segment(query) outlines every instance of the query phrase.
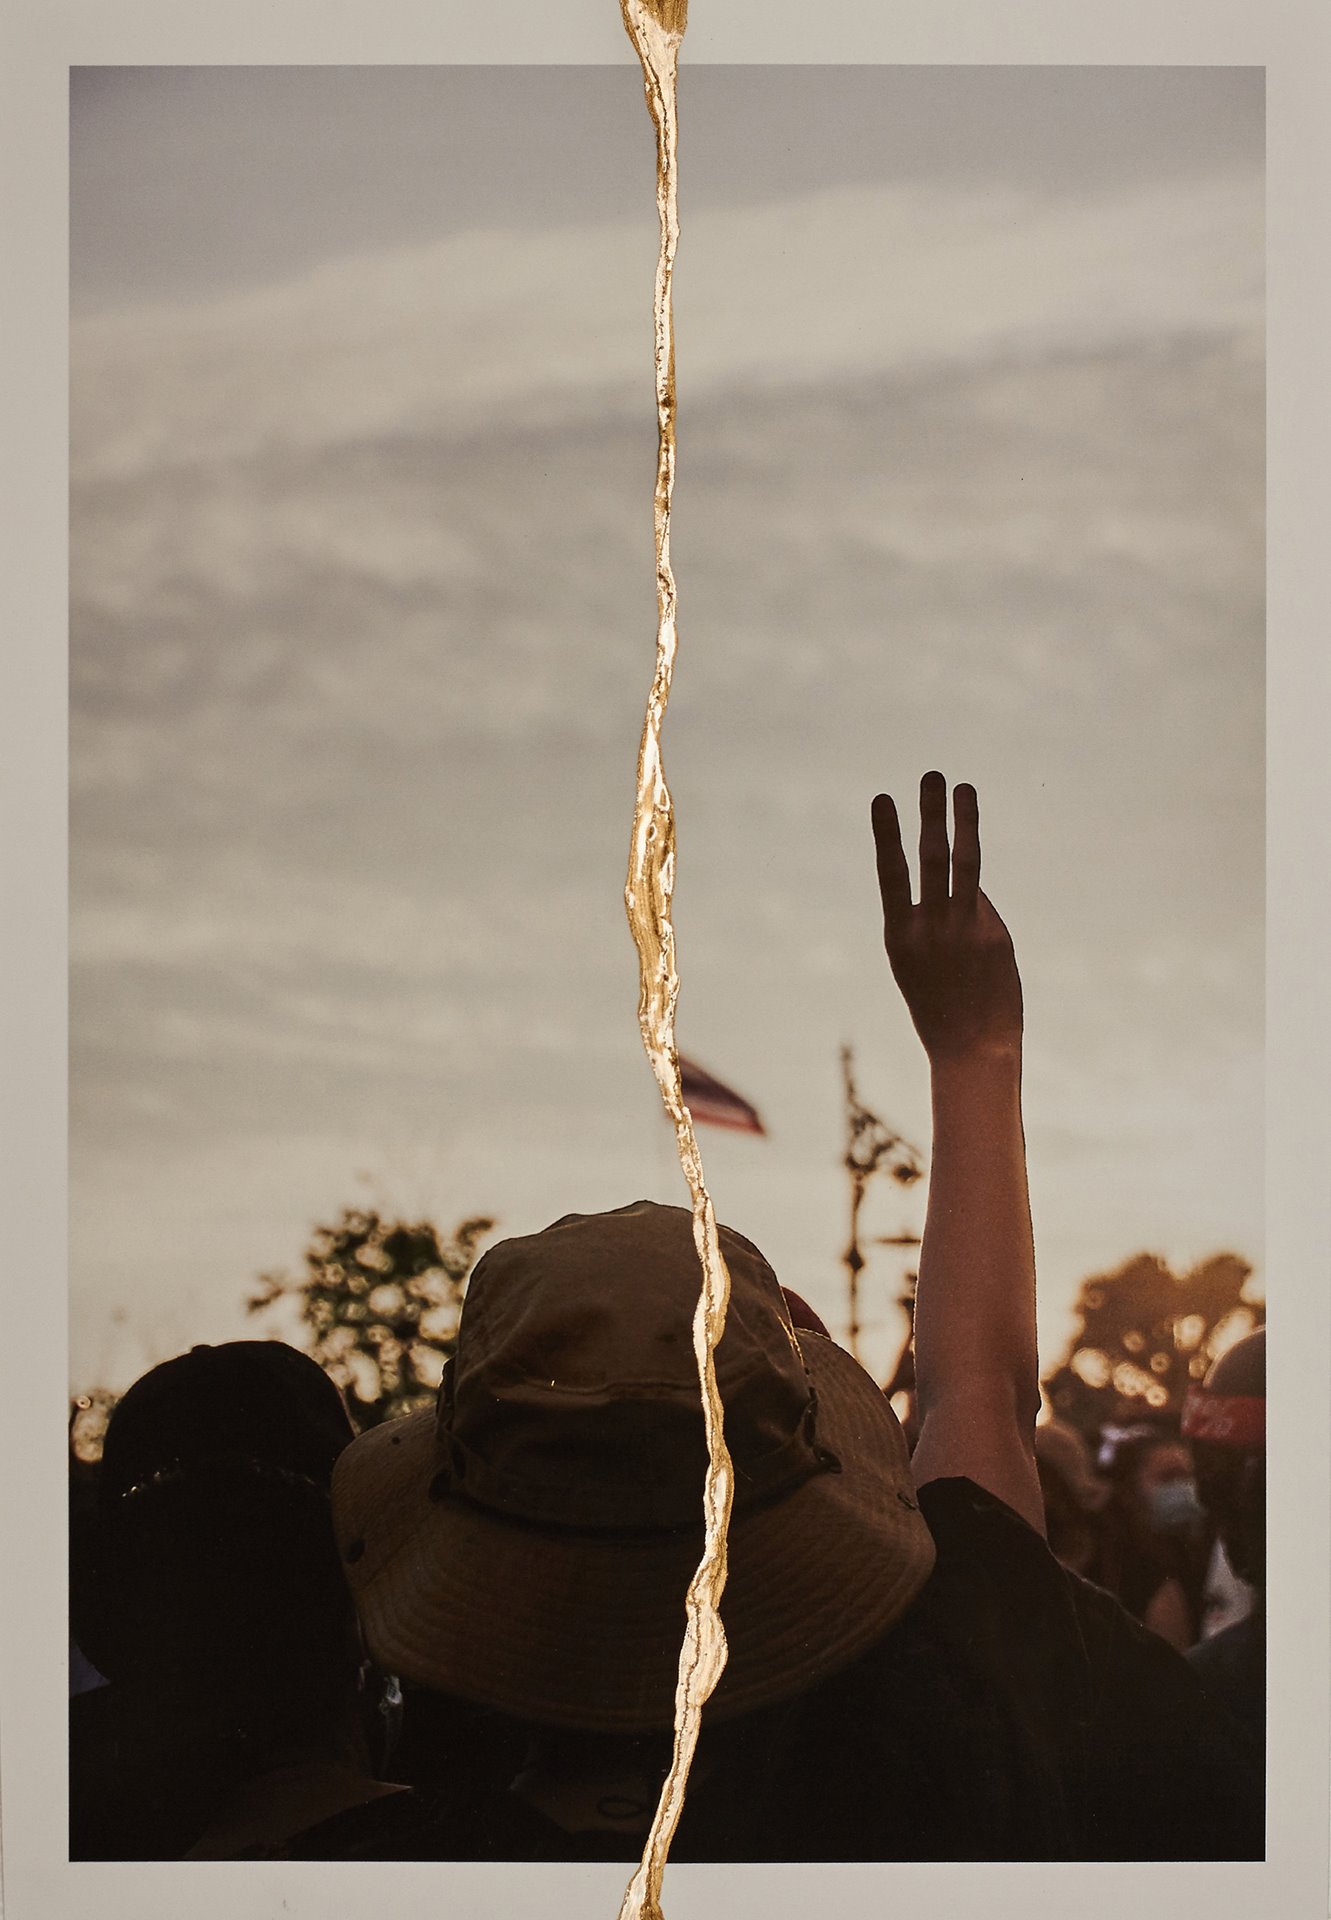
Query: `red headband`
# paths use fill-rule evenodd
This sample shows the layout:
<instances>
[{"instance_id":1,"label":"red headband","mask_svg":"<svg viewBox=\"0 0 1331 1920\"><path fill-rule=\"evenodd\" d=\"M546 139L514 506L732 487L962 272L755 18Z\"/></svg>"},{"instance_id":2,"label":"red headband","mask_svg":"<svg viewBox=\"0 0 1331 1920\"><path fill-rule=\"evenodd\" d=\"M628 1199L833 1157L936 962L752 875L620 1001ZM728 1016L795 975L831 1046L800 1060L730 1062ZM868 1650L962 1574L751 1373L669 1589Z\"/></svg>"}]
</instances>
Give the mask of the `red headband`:
<instances>
[{"instance_id":1,"label":"red headband","mask_svg":"<svg viewBox=\"0 0 1331 1920\"><path fill-rule=\"evenodd\" d=\"M1265 1396L1222 1395L1195 1388L1190 1391L1184 1408L1182 1432L1187 1439L1218 1444L1239 1450L1265 1448Z\"/></svg>"}]
</instances>

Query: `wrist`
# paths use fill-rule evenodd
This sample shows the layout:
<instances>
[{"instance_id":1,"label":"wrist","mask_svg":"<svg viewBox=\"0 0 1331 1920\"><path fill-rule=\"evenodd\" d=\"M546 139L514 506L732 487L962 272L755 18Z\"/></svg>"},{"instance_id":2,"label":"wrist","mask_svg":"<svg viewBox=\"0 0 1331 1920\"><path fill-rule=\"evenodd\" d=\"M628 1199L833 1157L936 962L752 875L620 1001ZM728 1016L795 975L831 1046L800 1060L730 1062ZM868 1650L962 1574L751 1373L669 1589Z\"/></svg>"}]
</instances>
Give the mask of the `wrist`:
<instances>
[{"instance_id":1,"label":"wrist","mask_svg":"<svg viewBox=\"0 0 1331 1920\"><path fill-rule=\"evenodd\" d=\"M930 1072L935 1148L939 1142L1001 1137L1011 1132L1018 1138L1021 1131L1021 1050L1019 1042L975 1048L930 1059Z\"/></svg>"},{"instance_id":2,"label":"wrist","mask_svg":"<svg viewBox=\"0 0 1331 1920\"><path fill-rule=\"evenodd\" d=\"M1019 1033L1002 1038L970 1043L961 1048L932 1050L929 1057L931 1079L935 1085L979 1080L992 1081L1020 1077L1022 1058L1022 1037Z\"/></svg>"}]
</instances>

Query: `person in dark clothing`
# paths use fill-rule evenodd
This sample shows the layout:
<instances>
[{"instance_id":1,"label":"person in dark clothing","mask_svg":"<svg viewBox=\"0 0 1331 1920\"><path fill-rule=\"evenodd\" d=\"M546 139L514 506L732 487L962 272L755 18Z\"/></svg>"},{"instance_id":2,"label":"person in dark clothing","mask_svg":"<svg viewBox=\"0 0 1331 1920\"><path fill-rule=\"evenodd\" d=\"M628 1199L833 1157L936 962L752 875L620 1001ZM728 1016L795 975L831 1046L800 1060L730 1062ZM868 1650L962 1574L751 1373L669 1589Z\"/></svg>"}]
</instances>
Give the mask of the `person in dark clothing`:
<instances>
[{"instance_id":1,"label":"person in dark clothing","mask_svg":"<svg viewBox=\"0 0 1331 1920\"><path fill-rule=\"evenodd\" d=\"M78 1637L110 1684L71 1702L71 1856L77 1858L245 1857L279 1851L291 1836L399 1791L375 1779L371 1752L384 1689L366 1659L332 1535L329 1486L333 1463L354 1432L337 1390L313 1360L277 1341L201 1346L152 1370L125 1393L109 1423L99 1475L91 1551L94 1569L78 1598Z\"/></svg>"},{"instance_id":2,"label":"person in dark clothing","mask_svg":"<svg viewBox=\"0 0 1331 1920\"><path fill-rule=\"evenodd\" d=\"M1264 1327L1236 1343L1214 1363L1203 1385L1189 1396L1182 1429L1191 1446L1200 1498L1213 1521L1233 1572L1254 1589L1255 1603L1247 1617L1194 1647L1187 1658L1208 1696L1233 1718L1255 1768L1265 1764L1265 1638L1266 1400Z\"/></svg>"},{"instance_id":3,"label":"person in dark clothing","mask_svg":"<svg viewBox=\"0 0 1331 1920\"><path fill-rule=\"evenodd\" d=\"M874 822L888 959L931 1062L935 1143L915 1321L919 1437L912 1457L889 1403L866 1372L826 1334L795 1324L769 1265L747 1239L721 1229L732 1294L716 1364L736 1488L723 1610L730 1658L708 1709L672 1857L693 1861L1253 1858L1261 1850L1260 1811L1247 1776L1183 1660L1049 1552L1036 1459L1035 1275L1020 1104L1022 994L1009 935L979 886L978 808L972 788L957 788L950 848L944 780L930 774L921 785L920 900L914 904L894 806L880 795ZM370 1649L428 1700L413 1752L439 1794L430 1818L362 1857L633 1860L640 1852L667 1764L686 1585L699 1559L705 1446L690 1328L700 1280L688 1212L643 1202L499 1244L477 1264L436 1408L365 1434L340 1458L333 1481L336 1534Z\"/></svg>"},{"instance_id":4,"label":"person in dark clothing","mask_svg":"<svg viewBox=\"0 0 1331 1920\"><path fill-rule=\"evenodd\" d=\"M1184 1653L1195 1643L1200 1631L1206 1563L1211 1542L1207 1520L1196 1496L1191 1457L1176 1420L1163 1416L1105 1430L1099 1459L1111 1494L1100 1516L1095 1556L1086 1570L1088 1577L1115 1594L1132 1615Z\"/></svg>"}]
</instances>

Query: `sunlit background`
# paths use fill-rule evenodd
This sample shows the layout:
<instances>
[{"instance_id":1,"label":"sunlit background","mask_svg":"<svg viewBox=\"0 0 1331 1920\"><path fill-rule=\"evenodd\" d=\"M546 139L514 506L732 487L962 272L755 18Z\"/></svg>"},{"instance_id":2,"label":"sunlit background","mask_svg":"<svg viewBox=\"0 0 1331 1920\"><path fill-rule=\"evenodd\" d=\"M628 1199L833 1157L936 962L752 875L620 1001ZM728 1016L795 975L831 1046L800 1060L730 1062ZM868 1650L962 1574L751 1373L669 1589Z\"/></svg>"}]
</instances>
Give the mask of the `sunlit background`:
<instances>
[{"instance_id":1,"label":"sunlit background","mask_svg":"<svg viewBox=\"0 0 1331 1920\"><path fill-rule=\"evenodd\" d=\"M448 1228L469 1213L527 1232L568 1211L686 1195L635 1030L636 964L621 908L636 746L653 654L651 288L656 242L651 136L635 68L78 70L72 92L72 1383L117 1387L185 1344L253 1331L243 1306L259 1272L296 1264L312 1224L365 1199ZM1080 1280L1147 1251L1179 1270L1231 1249L1262 1279L1262 107L1260 74L1241 70L684 67L677 313L680 438L675 543L683 637L665 748L679 815L680 1045L760 1110L768 1135L702 1134L716 1206L841 1331L848 1199L839 1046L853 1043L861 1098L909 1141L927 1148L926 1073L882 957L867 804L880 785L907 799L930 765L981 788L987 887L1015 934L1028 1005L1027 1114L1047 1362L1059 1357ZM903 1332L894 1300L923 1216L923 1190L882 1179L865 1199L865 1352L886 1369Z\"/></svg>"}]
</instances>

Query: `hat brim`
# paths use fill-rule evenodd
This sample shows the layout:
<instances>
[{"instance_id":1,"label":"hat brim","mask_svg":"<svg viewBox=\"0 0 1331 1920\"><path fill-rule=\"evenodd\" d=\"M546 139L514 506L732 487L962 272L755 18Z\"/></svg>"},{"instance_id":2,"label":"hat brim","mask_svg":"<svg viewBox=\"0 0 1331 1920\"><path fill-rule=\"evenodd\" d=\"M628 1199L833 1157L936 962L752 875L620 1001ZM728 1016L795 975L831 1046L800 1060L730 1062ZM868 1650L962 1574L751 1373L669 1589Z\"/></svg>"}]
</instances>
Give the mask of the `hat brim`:
<instances>
[{"instance_id":1,"label":"hat brim","mask_svg":"<svg viewBox=\"0 0 1331 1920\"><path fill-rule=\"evenodd\" d=\"M424 1686L540 1724L605 1732L652 1731L671 1725L687 1589L702 1550L701 1487L697 1533L616 1535L514 1522L454 1494L430 1497L439 1462L432 1409L371 1429L342 1454L334 1473L334 1514L339 1546L372 1656L386 1669ZM888 1402L869 1375L832 1340L807 1333L801 1342L818 1403L818 1441L841 1462L765 1507L732 1516L722 1614L730 1654L708 1718L732 1717L795 1695L865 1652L904 1611L928 1577L934 1558L933 1540L916 1505L905 1438Z\"/></svg>"}]
</instances>

